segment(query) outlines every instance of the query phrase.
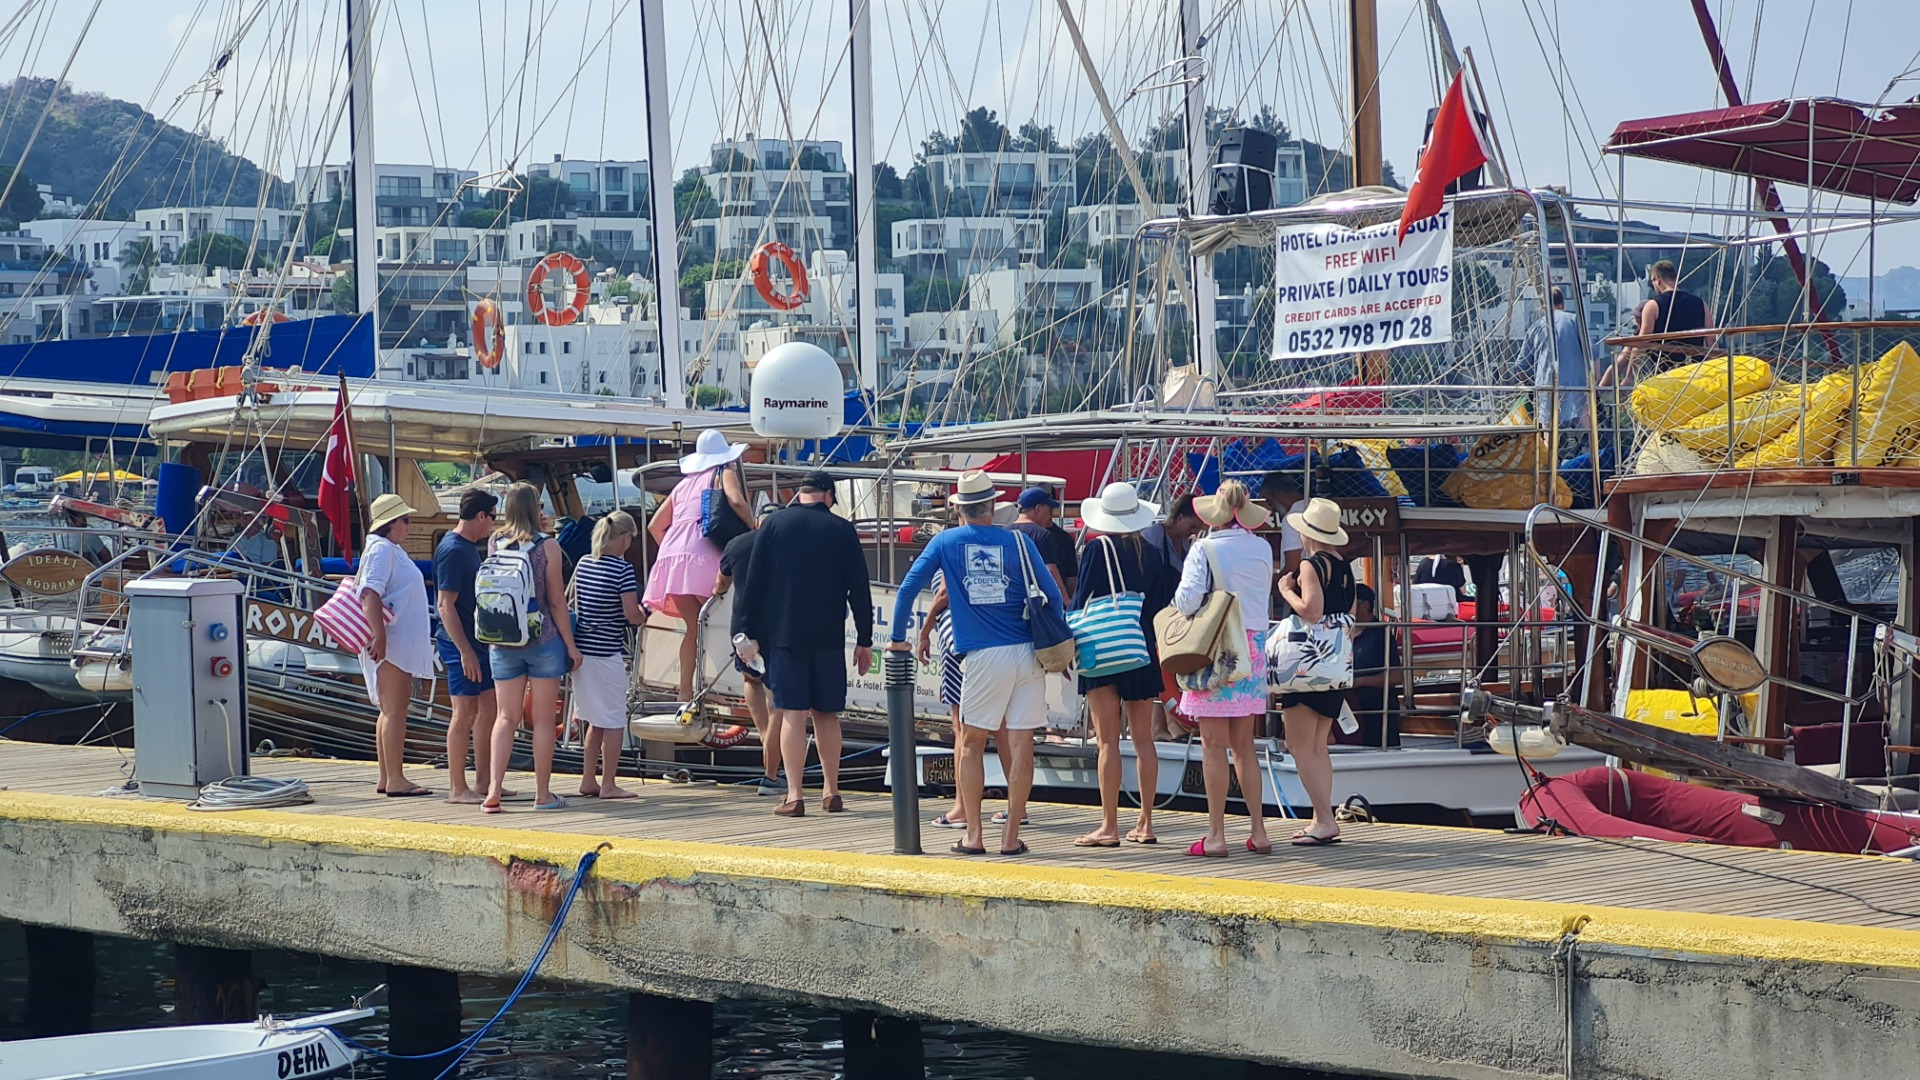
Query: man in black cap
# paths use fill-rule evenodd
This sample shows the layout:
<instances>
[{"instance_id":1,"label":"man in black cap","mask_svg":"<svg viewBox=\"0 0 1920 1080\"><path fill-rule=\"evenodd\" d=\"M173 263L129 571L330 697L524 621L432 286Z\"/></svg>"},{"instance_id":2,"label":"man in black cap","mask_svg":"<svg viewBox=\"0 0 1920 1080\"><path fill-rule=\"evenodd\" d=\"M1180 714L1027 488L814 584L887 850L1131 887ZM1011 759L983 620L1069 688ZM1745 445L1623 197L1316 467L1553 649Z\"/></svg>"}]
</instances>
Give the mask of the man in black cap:
<instances>
[{"instance_id":1,"label":"man in black cap","mask_svg":"<svg viewBox=\"0 0 1920 1080\"><path fill-rule=\"evenodd\" d=\"M873 610L868 567L854 525L831 511L836 497L833 477L815 470L801 480L796 505L767 519L752 550L735 603L744 604L743 625L749 647L765 654L765 682L780 718L781 759L787 778L787 799L774 811L781 816L803 816L802 784L807 760L807 714L811 711L823 776L822 808L831 814L845 809L838 788L841 737L839 714L844 710L848 680L846 657L846 618L851 610L856 630L855 665L864 671L871 665Z\"/></svg>"}]
</instances>

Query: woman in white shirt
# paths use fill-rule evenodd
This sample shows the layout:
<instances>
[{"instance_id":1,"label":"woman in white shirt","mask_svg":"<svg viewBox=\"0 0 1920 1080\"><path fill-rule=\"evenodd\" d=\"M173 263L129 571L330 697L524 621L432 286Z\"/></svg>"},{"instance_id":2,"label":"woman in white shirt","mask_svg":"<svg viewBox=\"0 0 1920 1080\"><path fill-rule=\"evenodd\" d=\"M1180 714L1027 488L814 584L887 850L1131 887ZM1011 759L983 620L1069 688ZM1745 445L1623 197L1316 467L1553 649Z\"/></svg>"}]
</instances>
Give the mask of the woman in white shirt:
<instances>
[{"instance_id":1,"label":"woman in white shirt","mask_svg":"<svg viewBox=\"0 0 1920 1080\"><path fill-rule=\"evenodd\" d=\"M1251 820L1246 850L1265 855L1273 850L1264 826L1262 776L1254 750L1254 735L1268 708L1264 640L1269 621L1269 597L1274 579L1273 549L1255 531L1268 521L1270 511L1249 499L1245 485L1231 479L1221 484L1216 494L1194 499L1194 509L1211 530L1189 550L1173 603L1180 612L1190 615L1200 611L1209 592L1217 588L1232 592L1238 598L1250 663L1247 670L1215 690L1182 692L1181 712L1198 721L1203 747L1203 775L1209 813L1209 834L1189 847L1190 856L1226 857L1225 812L1229 789L1229 748Z\"/></svg>"},{"instance_id":2,"label":"woman in white shirt","mask_svg":"<svg viewBox=\"0 0 1920 1080\"><path fill-rule=\"evenodd\" d=\"M413 509L397 494L385 494L375 499L370 510L370 528L358 570L361 601L372 636L360 660L370 698L378 707L376 746L380 777L377 791L391 797L426 796L433 792L410 781L402 772L407 722L415 678L433 678L434 660L425 580L402 546L408 537Z\"/></svg>"}]
</instances>

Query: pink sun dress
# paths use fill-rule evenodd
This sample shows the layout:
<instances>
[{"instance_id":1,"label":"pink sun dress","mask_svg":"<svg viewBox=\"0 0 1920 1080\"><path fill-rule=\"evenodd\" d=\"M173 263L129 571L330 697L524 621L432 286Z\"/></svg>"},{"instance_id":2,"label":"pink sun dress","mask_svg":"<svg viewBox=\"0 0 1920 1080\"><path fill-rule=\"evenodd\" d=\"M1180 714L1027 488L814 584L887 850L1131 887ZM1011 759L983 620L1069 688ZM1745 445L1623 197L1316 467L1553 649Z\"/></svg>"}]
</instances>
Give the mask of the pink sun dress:
<instances>
[{"instance_id":1,"label":"pink sun dress","mask_svg":"<svg viewBox=\"0 0 1920 1080\"><path fill-rule=\"evenodd\" d=\"M643 599L649 609L665 611L677 618L690 618L698 612L683 613L673 610L668 598L677 595L693 596L704 600L712 595L720 564L720 551L704 534L702 528L702 506L704 494L709 489L722 490L714 480L719 467L684 476L671 493L671 521L654 563L649 569Z\"/></svg>"}]
</instances>

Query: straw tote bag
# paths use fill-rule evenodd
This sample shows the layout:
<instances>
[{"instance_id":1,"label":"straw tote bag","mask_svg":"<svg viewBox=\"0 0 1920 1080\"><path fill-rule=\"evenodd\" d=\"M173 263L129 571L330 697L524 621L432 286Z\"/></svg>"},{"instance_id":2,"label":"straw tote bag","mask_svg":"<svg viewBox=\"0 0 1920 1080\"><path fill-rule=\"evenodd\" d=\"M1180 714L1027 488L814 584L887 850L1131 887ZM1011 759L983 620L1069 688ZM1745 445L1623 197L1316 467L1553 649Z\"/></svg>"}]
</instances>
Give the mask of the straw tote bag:
<instances>
[{"instance_id":1,"label":"straw tote bag","mask_svg":"<svg viewBox=\"0 0 1920 1080\"><path fill-rule=\"evenodd\" d=\"M1211 588L1200 609L1191 616L1183 614L1170 604L1154 617L1155 634L1162 668L1176 676L1190 674L1212 666L1223 647L1232 645L1232 635L1241 632L1243 624L1237 595L1219 586L1222 580L1207 540L1197 542L1207 563Z\"/></svg>"},{"instance_id":2,"label":"straw tote bag","mask_svg":"<svg viewBox=\"0 0 1920 1080\"><path fill-rule=\"evenodd\" d=\"M1104 537L1097 541L1104 553L1109 594L1091 599L1080 609L1066 615L1076 641L1076 666L1081 676L1093 678L1117 674L1148 666L1151 662L1144 630L1141 625L1144 597L1140 592L1126 590L1112 539Z\"/></svg>"}]
</instances>

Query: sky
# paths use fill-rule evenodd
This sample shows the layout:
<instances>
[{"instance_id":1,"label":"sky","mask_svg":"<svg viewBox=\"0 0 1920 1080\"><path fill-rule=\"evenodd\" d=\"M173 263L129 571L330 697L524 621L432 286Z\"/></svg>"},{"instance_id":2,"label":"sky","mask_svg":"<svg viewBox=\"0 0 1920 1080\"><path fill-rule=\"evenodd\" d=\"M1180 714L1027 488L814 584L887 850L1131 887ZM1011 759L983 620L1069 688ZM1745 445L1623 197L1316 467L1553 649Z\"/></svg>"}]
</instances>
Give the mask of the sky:
<instances>
[{"instance_id":1,"label":"sky","mask_svg":"<svg viewBox=\"0 0 1920 1080\"><path fill-rule=\"evenodd\" d=\"M375 0L376 157L495 171L553 157L641 159L648 139L638 0ZM185 127L200 127L283 176L299 163L348 157L342 120L344 0L99 0L37 0L0 13L0 70L66 78L77 89L133 100ZM1472 52L1488 94L1499 140L1517 180L1608 200L1617 197L1615 163L1597 151L1618 121L1716 107L1721 95L1685 0L1439 0L1457 47ZM1015 126L1031 118L1070 137L1099 128L1103 119L1052 0L871 0L876 138L880 155L903 171L929 130L953 131L967 105L986 105ZM852 116L845 0L667 0L667 66L676 170L704 161L714 137L748 134L849 140ZM1736 75L1750 101L1819 93L1868 102L1904 100L1920 93L1910 0L1710 0ZM1203 83L1209 102L1251 112L1270 105L1299 135L1337 146L1346 141L1345 0L1197 0L1201 22L1211 28ZM1181 99L1176 0L1070 0L1122 127L1134 138ZM1384 147L1404 183L1411 175L1426 109L1437 103L1423 0L1379 0ZM1632 161L1625 172L1628 199L1717 204L1744 198L1745 185L1696 170ZM1920 265L1920 224L1880 229L1872 266ZM1818 240L1815 251L1841 274L1865 275L1869 259L1856 235ZM1635 213L1669 225L1735 233L1744 226L1724 216ZM206 80L213 58L235 41L233 61ZM1783 189L1790 211L1806 208L1806 192ZM1818 195L1817 209L1856 205Z\"/></svg>"}]
</instances>

